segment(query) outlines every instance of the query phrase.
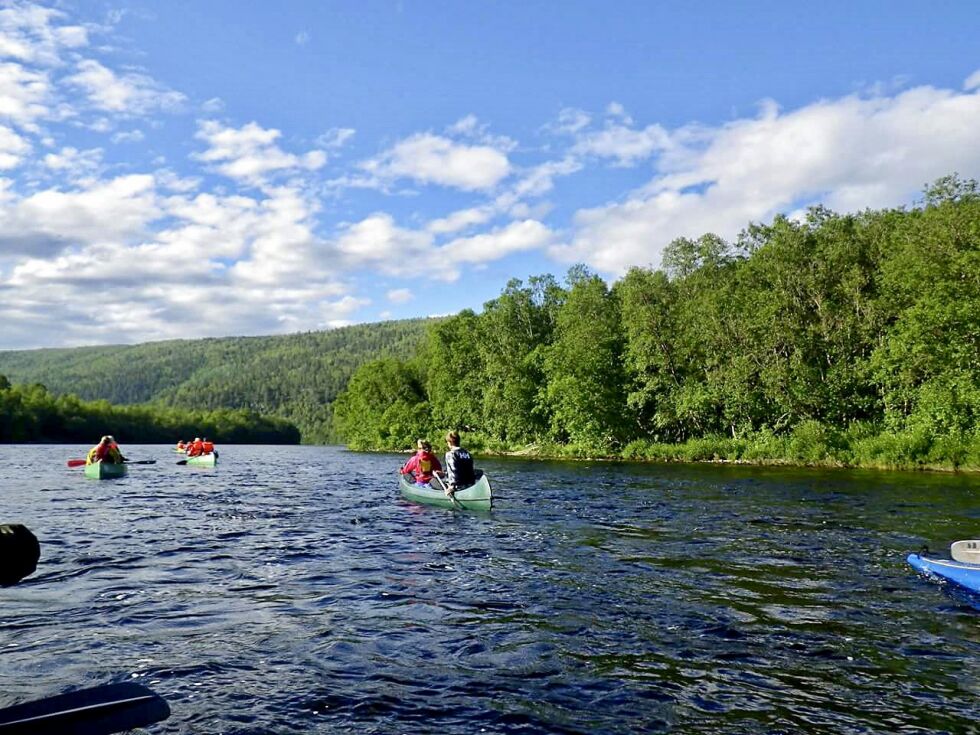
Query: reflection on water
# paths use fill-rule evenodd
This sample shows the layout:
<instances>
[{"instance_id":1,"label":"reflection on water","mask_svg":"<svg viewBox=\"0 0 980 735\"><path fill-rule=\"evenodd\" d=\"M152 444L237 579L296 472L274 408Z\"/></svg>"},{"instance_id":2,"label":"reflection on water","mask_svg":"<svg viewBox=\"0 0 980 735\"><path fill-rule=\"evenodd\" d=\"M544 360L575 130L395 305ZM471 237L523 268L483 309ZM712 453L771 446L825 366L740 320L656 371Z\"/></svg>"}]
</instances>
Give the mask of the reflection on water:
<instances>
[{"instance_id":1,"label":"reflection on water","mask_svg":"<svg viewBox=\"0 0 980 735\"><path fill-rule=\"evenodd\" d=\"M192 733L616 733L967 732L975 729L978 684L959 672L975 670L980 657L980 619L972 600L917 577L903 563L907 551L980 535L980 477L699 467L485 461L500 497L492 514L469 514L408 504L398 497L395 470L404 457L351 454L332 447L224 447L218 468L179 467L168 446L124 447L133 459L158 459L157 465L134 465L125 479L92 482L64 464L84 447L0 447L0 522L23 522L40 538L43 551L37 574L0 593L0 706L88 685L127 680L143 681L168 699L174 716L152 732Z\"/></svg>"}]
</instances>

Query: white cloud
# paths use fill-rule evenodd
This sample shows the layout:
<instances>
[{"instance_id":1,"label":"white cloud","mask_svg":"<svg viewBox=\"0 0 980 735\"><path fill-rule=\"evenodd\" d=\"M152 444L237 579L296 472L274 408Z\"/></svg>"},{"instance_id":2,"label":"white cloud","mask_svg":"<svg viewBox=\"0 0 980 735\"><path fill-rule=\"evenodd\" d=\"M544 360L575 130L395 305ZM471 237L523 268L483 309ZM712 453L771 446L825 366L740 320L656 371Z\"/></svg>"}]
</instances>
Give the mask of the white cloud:
<instances>
[{"instance_id":1,"label":"white cloud","mask_svg":"<svg viewBox=\"0 0 980 735\"><path fill-rule=\"evenodd\" d=\"M136 129L129 131L121 131L114 134L111 139L113 143L134 143L143 141L145 137L144 133L141 130Z\"/></svg>"},{"instance_id":2,"label":"white cloud","mask_svg":"<svg viewBox=\"0 0 980 735\"><path fill-rule=\"evenodd\" d=\"M575 153L616 159L617 164L621 166L630 166L670 147L672 143L669 133L659 125L650 125L640 130L616 124L599 131L595 131L581 137L573 149Z\"/></svg>"},{"instance_id":3,"label":"white cloud","mask_svg":"<svg viewBox=\"0 0 980 735\"><path fill-rule=\"evenodd\" d=\"M0 57L11 58L24 62L52 66L60 63L62 51L80 48L88 44L88 33L85 27L78 25L59 24L67 16L63 12L31 3L13 2L0 9Z\"/></svg>"},{"instance_id":4,"label":"white cloud","mask_svg":"<svg viewBox=\"0 0 980 735\"><path fill-rule=\"evenodd\" d=\"M77 72L65 79L66 83L82 90L87 96L89 103L96 109L130 115L142 115L157 111L174 111L180 109L186 98L182 93L166 89L148 76L132 72L120 76L94 59L84 59L77 64Z\"/></svg>"},{"instance_id":5,"label":"white cloud","mask_svg":"<svg viewBox=\"0 0 980 735\"><path fill-rule=\"evenodd\" d=\"M294 39L295 45L303 46L307 45L311 39L310 33L306 31L302 31L297 33Z\"/></svg>"},{"instance_id":6,"label":"white cloud","mask_svg":"<svg viewBox=\"0 0 980 735\"><path fill-rule=\"evenodd\" d=\"M187 313L207 313L207 319L194 327L196 335L262 334L335 327L349 322L352 314L370 302L351 293L350 287L335 278L330 247L312 233L315 206L294 189L279 186L259 199L236 195L223 197L208 193L152 199L155 207L129 226L64 241L60 252L32 249L33 257L21 258L0 280L5 297L0 303L0 318L15 321L4 333L4 347L132 341L186 336ZM72 201L54 199L45 208L33 197L15 209L19 242L42 222L61 223L57 230L40 233L50 241L88 220L74 209L95 210L94 199L110 200L109 194L94 187L85 192L71 192ZM102 187L115 187L117 200L153 193L151 182L117 180ZM104 223L122 221L126 209L120 204L102 206ZM141 225L152 217L173 224L163 231L148 234ZM11 223L11 217L0 216L0 222ZM3 241L10 232L0 232Z\"/></svg>"},{"instance_id":7,"label":"white cloud","mask_svg":"<svg viewBox=\"0 0 980 735\"><path fill-rule=\"evenodd\" d=\"M518 252L543 248L552 242L554 234L550 229L541 223L533 220L515 222L491 232L464 238L458 238L442 247L441 251L454 263L480 263L499 259Z\"/></svg>"},{"instance_id":8,"label":"white cloud","mask_svg":"<svg viewBox=\"0 0 980 735\"><path fill-rule=\"evenodd\" d=\"M457 121L446 129L447 134L469 138L501 152L510 152L517 148L517 142L506 136L494 135L490 132L488 123L481 123L475 115L469 114Z\"/></svg>"},{"instance_id":9,"label":"white cloud","mask_svg":"<svg viewBox=\"0 0 980 735\"><path fill-rule=\"evenodd\" d=\"M510 173L511 168L507 156L502 152L490 146L461 144L447 138L427 133L414 135L401 141L377 158L362 163L360 167L384 181L407 178L423 184L436 184L470 191L490 189Z\"/></svg>"},{"instance_id":10,"label":"white cloud","mask_svg":"<svg viewBox=\"0 0 980 735\"><path fill-rule=\"evenodd\" d=\"M518 181L512 188L509 198L505 195L501 198L500 205L512 206L517 200L530 196L540 196L552 190L555 178L561 176L567 176L579 171L584 167L582 162L574 156L567 156L561 159L546 162L532 168L522 175Z\"/></svg>"},{"instance_id":11,"label":"white cloud","mask_svg":"<svg viewBox=\"0 0 980 735\"><path fill-rule=\"evenodd\" d=\"M414 299L414 294L410 289L403 288L390 290L386 294L387 299L392 303L399 304L408 303Z\"/></svg>"},{"instance_id":12,"label":"white cloud","mask_svg":"<svg viewBox=\"0 0 980 735\"><path fill-rule=\"evenodd\" d=\"M980 88L980 68L974 72L964 81L963 88L966 91L973 91Z\"/></svg>"},{"instance_id":13,"label":"white cloud","mask_svg":"<svg viewBox=\"0 0 980 735\"><path fill-rule=\"evenodd\" d=\"M29 70L19 64L9 62L0 64L0 118L29 129L34 129L36 120L50 114L49 101L51 90L50 80L45 72Z\"/></svg>"},{"instance_id":14,"label":"white cloud","mask_svg":"<svg viewBox=\"0 0 980 735\"><path fill-rule=\"evenodd\" d=\"M494 208L484 206L455 211L445 217L436 219L429 222L426 229L433 234L450 234L474 225L482 224L490 220L495 214Z\"/></svg>"},{"instance_id":15,"label":"white cloud","mask_svg":"<svg viewBox=\"0 0 980 735\"><path fill-rule=\"evenodd\" d=\"M320 148L327 149L338 149L342 147L354 136L356 131L351 128L332 128L316 138L315 142Z\"/></svg>"},{"instance_id":16,"label":"white cloud","mask_svg":"<svg viewBox=\"0 0 980 735\"><path fill-rule=\"evenodd\" d=\"M633 265L658 264L662 248L677 236L697 236L710 231L730 239L751 221L767 220L776 213L819 202L841 211L896 205L908 201L925 183L953 171L980 172L980 139L976 134L976 121L980 119L980 93L964 94L922 86L891 97L862 98L855 96L818 102L783 114L772 104L764 105L758 118L738 120L716 128L689 127L670 132L660 148L656 175L646 186L628 196L623 202L578 211L572 245L552 248L553 255L568 260L581 260L614 275Z\"/></svg>"},{"instance_id":17,"label":"white cloud","mask_svg":"<svg viewBox=\"0 0 980 735\"><path fill-rule=\"evenodd\" d=\"M632 126L633 121L622 104L616 101L609 103L606 109L606 113L607 117L619 119L623 125Z\"/></svg>"},{"instance_id":18,"label":"white cloud","mask_svg":"<svg viewBox=\"0 0 980 735\"><path fill-rule=\"evenodd\" d=\"M221 112L225 107L224 101L218 97L212 97L202 103L200 107L201 111L210 114Z\"/></svg>"},{"instance_id":19,"label":"white cloud","mask_svg":"<svg viewBox=\"0 0 980 735\"><path fill-rule=\"evenodd\" d=\"M59 152L46 154L42 160L44 166L48 169L71 179L91 176L97 173L102 167L103 150L99 148L80 151L73 147L64 147Z\"/></svg>"},{"instance_id":20,"label":"white cloud","mask_svg":"<svg viewBox=\"0 0 980 735\"><path fill-rule=\"evenodd\" d=\"M465 116L447 128L447 132L458 135L466 135L473 134L478 130L479 124L478 118L473 113Z\"/></svg>"},{"instance_id":21,"label":"white cloud","mask_svg":"<svg viewBox=\"0 0 980 735\"><path fill-rule=\"evenodd\" d=\"M564 108L559 113L557 121L544 126L546 130L556 133L570 135L575 135L588 126L591 122L591 116L584 111L576 108Z\"/></svg>"},{"instance_id":22,"label":"white cloud","mask_svg":"<svg viewBox=\"0 0 980 735\"><path fill-rule=\"evenodd\" d=\"M253 121L240 128L227 127L216 121L201 121L196 137L209 145L208 150L193 156L198 160L215 165L217 171L230 178L253 184L262 184L268 175L283 172L302 170L316 170L326 164L326 154L318 150L313 150L300 156L285 152L275 142L281 135L280 130L263 128Z\"/></svg>"},{"instance_id":23,"label":"white cloud","mask_svg":"<svg viewBox=\"0 0 980 735\"><path fill-rule=\"evenodd\" d=\"M0 211L0 249L8 253L19 251L44 256L59 252L66 247L99 243L124 241L142 234L150 223L159 217L161 212L155 191L153 177L148 175L127 175L72 191L45 190L4 205Z\"/></svg>"},{"instance_id":24,"label":"white cloud","mask_svg":"<svg viewBox=\"0 0 980 735\"><path fill-rule=\"evenodd\" d=\"M389 272L398 272L406 262L411 262L413 258L431 253L433 241L431 235L426 233L398 227L391 215L383 212L374 214L345 228L336 240L336 249L350 261L357 263L376 263Z\"/></svg>"},{"instance_id":25,"label":"white cloud","mask_svg":"<svg viewBox=\"0 0 980 735\"><path fill-rule=\"evenodd\" d=\"M17 167L31 150L31 147L28 141L6 126L0 125L0 170L5 170Z\"/></svg>"}]
</instances>

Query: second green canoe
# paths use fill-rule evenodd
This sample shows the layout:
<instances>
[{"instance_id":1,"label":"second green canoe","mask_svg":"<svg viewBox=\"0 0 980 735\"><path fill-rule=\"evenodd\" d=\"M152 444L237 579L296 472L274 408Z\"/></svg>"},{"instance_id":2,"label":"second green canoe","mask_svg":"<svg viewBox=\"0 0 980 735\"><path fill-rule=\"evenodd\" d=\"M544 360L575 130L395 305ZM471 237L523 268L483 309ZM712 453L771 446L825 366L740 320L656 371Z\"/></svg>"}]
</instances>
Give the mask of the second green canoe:
<instances>
[{"instance_id":1,"label":"second green canoe","mask_svg":"<svg viewBox=\"0 0 980 735\"><path fill-rule=\"evenodd\" d=\"M117 478L125 476L127 472L127 468L126 464L116 463L97 462L85 465L84 469L84 473L86 477L94 479L102 479Z\"/></svg>"},{"instance_id":2,"label":"second green canoe","mask_svg":"<svg viewBox=\"0 0 980 735\"><path fill-rule=\"evenodd\" d=\"M188 457L185 461L188 466L214 467L217 462L218 453L209 453L207 454Z\"/></svg>"},{"instance_id":3,"label":"second green canoe","mask_svg":"<svg viewBox=\"0 0 980 735\"><path fill-rule=\"evenodd\" d=\"M401 493L403 497L414 502L449 508L456 508L470 510L490 511L492 504L492 489L486 475L482 473L475 484L465 488L457 490L454 494L456 501L447 496L441 487L433 487L438 481L422 486L417 485L404 475L400 476L399 483Z\"/></svg>"}]
</instances>

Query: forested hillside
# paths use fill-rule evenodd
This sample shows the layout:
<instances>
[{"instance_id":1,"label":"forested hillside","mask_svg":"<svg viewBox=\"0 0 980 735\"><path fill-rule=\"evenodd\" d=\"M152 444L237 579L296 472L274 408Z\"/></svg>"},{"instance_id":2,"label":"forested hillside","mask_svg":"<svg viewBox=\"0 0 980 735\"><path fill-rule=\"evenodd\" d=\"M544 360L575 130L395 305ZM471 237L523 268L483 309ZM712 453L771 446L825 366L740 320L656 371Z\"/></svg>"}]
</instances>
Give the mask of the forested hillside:
<instances>
[{"instance_id":1,"label":"forested hillside","mask_svg":"<svg viewBox=\"0 0 980 735\"><path fill-rule=\"evenodd\" d=\"M171 341L134 345L0 352L0 373L13 383L42 384L53 394L73 394L85 400L103 399L113 404L141 404L150 402L175 408L196 410L241 409L263 415L283 418L299 427L304 443L331 441L331 404L358 366L376 357L413 355L424 336L428 320L405 320L347 327L329 331L267 337L240 337Z\"/></svg>"},{"instance_id":2,"label":"forested hillside","mask_svg":"<svg viewBox=\"0 0 980 735\"><path fill-rule=\"evenodd\" d=\"M502 450L526 448L535 453L667 459L777 460L874 466L980 467L980 200L977 183L948 176L928 189L920 206L844 215L813 207L802 223L778 216L771 224L749 226L733 244L712 235L674 241L666 248L662 270L635 268L612 286L582 267L573 268L562 286L550 275L512 283L478 314L469 310L430 326L424 348L415 360L381 359L361 367L335 405L340 430L354 448L408 448L416 436L440 437L449 426L466 428L471 446Z\"/></svg>"}]
</instances>

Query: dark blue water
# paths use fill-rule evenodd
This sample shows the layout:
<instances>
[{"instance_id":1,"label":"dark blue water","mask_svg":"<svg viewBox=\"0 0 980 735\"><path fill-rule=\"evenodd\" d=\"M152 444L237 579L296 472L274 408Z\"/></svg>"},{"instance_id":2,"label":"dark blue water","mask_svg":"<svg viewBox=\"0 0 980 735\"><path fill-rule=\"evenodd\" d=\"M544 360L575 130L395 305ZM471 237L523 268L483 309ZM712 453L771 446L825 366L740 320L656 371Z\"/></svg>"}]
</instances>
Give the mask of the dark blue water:
<instances>
[{"instance_id":1,"label":"dark blue water","mask_svg":"<svg viewBox=\"0 0 980 735\"><path fill-rule=\"evenodd\" d=\"M174 715L151 732L186 733L861 733L978 732L980 615L969 599L916 576L903 562L907 552L980 536L980 478L945 475L770 470L755 468L544 463L502 460L482 461L500 497L493 514L473 514L411 505L398 498L395 471L404 456L355 454L323 447L224 447L217 469L179 467L169 447L122 447L131 459L156 458L154 466L133 466L125 480L95 482L64 466L85 447L0 447L0 522L24 522L42 541L39 572L0 594L0 707L85 686L132 680L147 684L169 700Z\"/></svg>"}]
</instances>

